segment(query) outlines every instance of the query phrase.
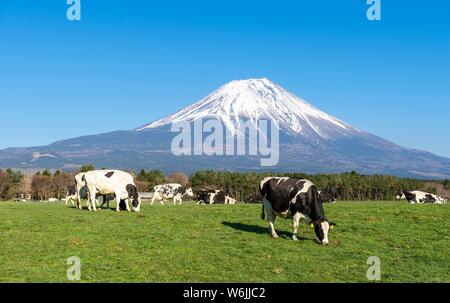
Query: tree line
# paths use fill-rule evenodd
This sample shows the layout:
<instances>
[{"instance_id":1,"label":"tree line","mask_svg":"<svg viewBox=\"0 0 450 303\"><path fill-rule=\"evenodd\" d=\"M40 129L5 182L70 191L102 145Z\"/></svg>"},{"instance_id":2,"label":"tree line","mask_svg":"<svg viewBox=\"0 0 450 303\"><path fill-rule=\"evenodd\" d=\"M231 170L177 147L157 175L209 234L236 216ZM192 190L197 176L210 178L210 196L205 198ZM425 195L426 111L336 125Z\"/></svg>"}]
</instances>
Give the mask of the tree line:
<instances>
[{"instance_id":1,"label":"tree line","mask_svg":"<svg viewBox=\"0 0 450 303\"><path fill-rule=\"evenodd\" d=\"M203 187L220 188L227 191L240 201L260 201L259 191L260 181L269 176L280 177L292 177L311 180L320 190L330 187L336 188L338 194L339 200L346 200L363 201L367 200L382 201L394 200L398 192L403 189L410 190L420 189L424 190L424 186L427 181L408 178L401 178L392 176L370 175L362 175L355 172L336 174L326 174L310 175L302 173L239 173L206 171L202 171L194 174L190 179L194 187ZM434 188L428 188L430 192L436 191Z\"/></svg>"},{"instance_id":2,"label":"tree line","mask_svg":"<svg viewBox=\"0 0 450 303\"><path fill-rule=\"evenodd\" d=\"M134 176L139 192L151 192L156 185L171 183L178 183L184 186L190 186L197 190L212 190L219 189L227 192L238 201L255 202L260 202L259 187L261 180L268 176L283 177L293 177L311 180L321 190L331 186L336 189L340 200L361 201L369 200L384 201L394 200L397 193L402 189L411 190L421 190L446 196L450 190L450 180L434 181L378 175L362 175L355 172L335 174L323 174L311 175L300 173L260 173L250 172L240 173L236 172L198 171L189 177L179 171L166 176L161 170L142 170L138 172L129 172ZM9 169L0 171L0 200L11 200L19 197L23 198L28 197L34 200L47 200L51 198L63 199L67 194L68 187L75 185L74 175L80 171L84 172L96 169L93 165L84 165L79 171L70 173L59 171L51 172L47 170L37 172L31 176Z\"/></svg>"}]
</instances>

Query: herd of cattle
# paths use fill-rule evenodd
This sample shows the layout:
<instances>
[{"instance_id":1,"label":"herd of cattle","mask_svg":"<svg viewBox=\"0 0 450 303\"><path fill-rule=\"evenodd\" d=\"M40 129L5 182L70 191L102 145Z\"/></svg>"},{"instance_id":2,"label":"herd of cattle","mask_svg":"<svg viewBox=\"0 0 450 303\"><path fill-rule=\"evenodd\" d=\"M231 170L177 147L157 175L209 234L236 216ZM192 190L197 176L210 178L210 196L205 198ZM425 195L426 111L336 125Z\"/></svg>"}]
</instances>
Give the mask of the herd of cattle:
<instances>
[{"instance_id":1,"label":"herd of cattle","mask_svg":"<svg viewBox=\"0 0 450 303\"><path fill-rule=\"evenodd\" d=\"M297 235L301 219L314 229L319 242L325 245L329 244L329 231L334 228L335 224L327 219L324 212L323 203L330 202L335 203L338 196L336 190L330 187L322 191L318 191L317 187L309 180L286 177L267 177L260 183L260 191L262 203L262 219L266 220L266 213L269 226L269 231L273 238L278 238L274 224L277 217L293 219L293 240L298 240ZM114 196L117 203L116 211L122 210L131 211L130 202L134 212L140 212L142 202L132 175L123 171L113 170L98 170L75 175L76 186L70 190L65 204L76 201L78 210L82 208L81 201L83 194L88 198L87 206L90 211L96 211L100 205L98 199L99 195L103 197L103 203L108 203L108 197ZM151 201L151 206L157 201L164 205L164 200L172 200L175 205L182 203L184 197L188 197L197 201L197 204L237 204L236 200L222 190L201 190L196 192L191 188L187 188L179 184L156 185ZM418 191L400 191L397 196L398 200L406 200L412 204L421 203L432 203L443 204L448 201L436 195Z\"/></svg>"},{"instance_id":2,"label":"herd of cattle","mask_svg":"<svg viewBox=\"0 0 450 303\"><path fill-rule=\"evenodd\" d=\"M113 195L116 200L116 211L124 210L131 211L129 204L130 200L134 211L139 212L142 201L131 174L122 171L114 170L99 170L84 173L80 173L75 176L75 187L69 189L67 197L65 200L67 205L69 202L76 203L78 209L82 209L81 198L87 198L87 206L90 211L96 211L98 207L102 207L105 203L109 204L109 200ZM198 204L235 204L238 202L222 190L199 191L195 193L192 188L188 188L178 184L167 184L155 186L151 201L151 205L158 201L163 205L165 200L172 200L174 205L181 204L184 197L189 197L196 200ZM98 198L100 195L103 199L103 205L100 206Z\"/></svg>"}]
</instances>

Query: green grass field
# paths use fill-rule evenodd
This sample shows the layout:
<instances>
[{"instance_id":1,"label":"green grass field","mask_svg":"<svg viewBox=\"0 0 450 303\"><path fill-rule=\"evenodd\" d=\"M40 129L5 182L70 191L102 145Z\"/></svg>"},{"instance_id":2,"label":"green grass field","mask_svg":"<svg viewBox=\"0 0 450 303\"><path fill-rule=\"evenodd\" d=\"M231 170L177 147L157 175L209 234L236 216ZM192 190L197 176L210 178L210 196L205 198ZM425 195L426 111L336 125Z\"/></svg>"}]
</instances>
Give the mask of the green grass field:
<instances>
[{"instance_id":1,"label":"green grass field","mask_svg":"<svg viewBox=\"0 0 450 303\"><path fill-rule=\"evenodd\" d=\"M177 206L150 206L145 204L141 213L116 213L110 210L102 210L96 213L75 210L62 204L50 203L43 204L0 202L0 282L66 282L67 257L78 256L82 263L82 282L368 282L366 277L368 256L378 256L382 260L382 282L450 282L450 210L448 205L419 205L411 206L404 203L344 202L326 206L327 217L339 225L331 234L331 244L326 247L316 244L313 230L304 224L301 229L302 240L298 242L291 241L291 221L278 219L277 223L280 239L272 239L267 233L267 224L260 219L260 205L212 206L199 206L192 204Z\"/></svg>"}]
</instances>

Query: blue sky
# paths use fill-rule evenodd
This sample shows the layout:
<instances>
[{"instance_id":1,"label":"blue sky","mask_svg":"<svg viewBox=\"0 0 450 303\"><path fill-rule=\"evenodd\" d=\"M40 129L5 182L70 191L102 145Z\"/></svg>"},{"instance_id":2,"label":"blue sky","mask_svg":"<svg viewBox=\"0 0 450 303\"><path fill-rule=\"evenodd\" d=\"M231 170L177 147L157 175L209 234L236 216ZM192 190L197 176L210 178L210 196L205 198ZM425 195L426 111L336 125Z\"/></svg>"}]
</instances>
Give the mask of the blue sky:
<instances>
[{"instance_id":1,"label":"blue sky","mask_svg":"<svg viewBox=\"0 0 450 303\"><path fill-rule=\"evenodd\" d=\"M419 1L395 0L382 0L382 22L369 22L366 17L366 0L225 1L219 0L192 1L82 0L82 21L70 23L66 18L66 0L0 0L0 75L1 133L0 147L43 145L60 139L121 129L132 129L176 111L198 100L228 81L239 79L267 77L323 110L357 127L407 147L421 148L450 158L450 0Z\"/></svg>"}]
</instances>

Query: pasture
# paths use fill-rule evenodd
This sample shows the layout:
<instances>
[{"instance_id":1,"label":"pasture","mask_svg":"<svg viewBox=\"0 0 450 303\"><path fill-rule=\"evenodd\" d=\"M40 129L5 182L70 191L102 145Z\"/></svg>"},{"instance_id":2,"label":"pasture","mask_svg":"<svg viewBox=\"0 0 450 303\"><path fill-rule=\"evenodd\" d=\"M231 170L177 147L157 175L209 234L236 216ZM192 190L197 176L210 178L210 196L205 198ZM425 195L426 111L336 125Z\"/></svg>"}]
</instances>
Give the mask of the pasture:
<instances>
[{"instance_id":1,"label":"pasture","mask_svg":"<svg viewBox=\"0 0 450 303\"><path fill-rule=\"evenodd\" d=\"M382 263L382 282L450 282L450 210L448 205L409 205L404 202L342 202L325 206L327 217L338 224L330 236L331 244L327 247L316 244L313 230L303 224L298 235L304 237L298 242L291 241L291 221L278 219L275 225L281 239L272 239L267 233L267 223L260 219L261 205L211 206L199 206L189 203L179 206L150 206L144 203L141 213L116 213L111 210L102 210L96 213L76 210L61 203L26 203L0 202L0 282L66 282L67 258L73 256L81 258L82 282L368 282L366 277L368 256L379 256Z\"/></svg>"}]
</instances>

